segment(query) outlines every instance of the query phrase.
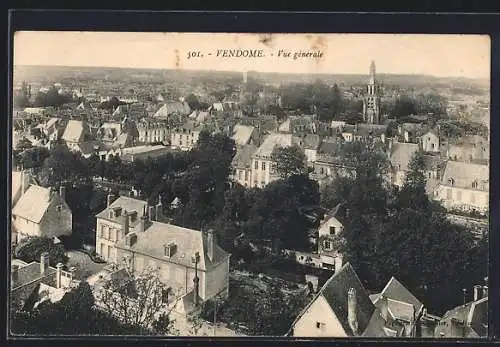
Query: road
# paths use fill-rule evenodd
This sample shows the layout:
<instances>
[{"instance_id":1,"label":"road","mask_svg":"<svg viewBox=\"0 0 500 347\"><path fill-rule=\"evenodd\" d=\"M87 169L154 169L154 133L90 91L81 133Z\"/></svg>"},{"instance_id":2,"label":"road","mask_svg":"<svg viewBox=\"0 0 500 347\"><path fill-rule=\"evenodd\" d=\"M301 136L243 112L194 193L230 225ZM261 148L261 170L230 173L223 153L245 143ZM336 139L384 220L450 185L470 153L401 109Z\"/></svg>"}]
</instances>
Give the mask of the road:
<instances>
[{"instance_id":1,"label":"road","mask_svg":"<svg viewBox=\"0 0 500 347\"><path fill-rule=\"evenodd\" d=\"M91 275L99 272L103 269L106 264L101 263L101 264L93 262L88 255L83 252L76 250L67 251L68 260L67 265L68 268L72 267L76 267L76 271L75 276L79 279L85 279Z\"/></svg>"}]
</instances>

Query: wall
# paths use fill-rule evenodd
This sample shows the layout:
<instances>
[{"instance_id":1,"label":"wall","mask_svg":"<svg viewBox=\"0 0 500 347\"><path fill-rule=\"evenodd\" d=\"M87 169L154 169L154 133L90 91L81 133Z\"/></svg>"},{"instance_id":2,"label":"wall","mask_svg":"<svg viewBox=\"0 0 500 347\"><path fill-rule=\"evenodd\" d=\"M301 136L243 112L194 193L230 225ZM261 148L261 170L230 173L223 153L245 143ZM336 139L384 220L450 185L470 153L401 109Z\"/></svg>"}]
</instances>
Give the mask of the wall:
<instances>
[{"instance_id":1,"label":"wall","mask_svg":"<svg viewBox=\"0 0 500 347\"><path fill-rule=\"evenodd\" d=\"M214 268L206 272L205 292L202 298L205 300L209 299L221 292L228 287L229 275L229 256L226 260L220 263Z\"/></svg>"},{"instance_id":2,"label":"wall","mask_svg":"<svg viewBox=\"0 0 500 347\"><path fill-rule=\"evenodd\" d=\"M421 140L422 142L422 147L424 151L429 152L439 152L440 150L440 145L439 138L435 135L431 133L428 133L423 136Z\"/></svg>"},{"instance_id":3,"label":"wall","mask_svg":"<svg viewBox=\"0 0 500 347\"><path fill-rule=\"evenodd\" d=\"M304 151L308 162L309 164L310 165L316 161L317 157L317 151L313 149L305 149L305 151Z\"/></svg>"},{"instance_id":4,"label":"wall","mask_svg":"<svg viewBox=\"0 0 500 347\"><path fill-rule=\"evenodd\" d=\"M22 239L28 236L38 236L41 234L40 229L40 224L35 223L24 218L17 216L13 216L13 224L15 228L18 232L17 242L18 242Z\"/></svg>"},{"instance_id":5,"label":"wall","mask_svg":"<svg viewBox=\"0 0 500 347\"><path fill-rule=\"evenodd\" d=\"M191 131L186 133L180 132L173 132L171 135L171 147L175 149L179 148L186 151L191 149L195 146L198 141L199 135L199 131Z\"/></svg>"},{"instance_id":6,"label":"wall","mask_svg":"<svg viewBox=\"0 0 500 347\"><path fill-rule=\"evenodd\" d=\"M48 207L40 222L40 230L41 236L49 237L67 235L71 235L72 231L72 213L69 207L65 201L59 196L55 195ZM61 206L61 211L57 211L57 206Z\"/></svg>"},{"instance_id":7,"label":"wall","mask_svg":"<svg viewBox=\"0 0 500 347\"><path fill-rule=\"evenodd\" d=\"M257 157L252 159L251 167L252 171L251 186L256 187L262 188L266 185L272 180L271 175L271 170L272 162L271 160L261 159ZM264 171L263 168L263 163L264 165Z\"/></svg>"},{"instance_id":8,"label":"wall","mask_svg":"<svg viewBox=\"0 0 500 347\"><path fill-rule=\"evenodd\" d=\"M343 227L342 223L341 223L334 217L330 217L326 222L321 225L318 231L320 237L323 236L330 236L330 227L335 227L335 235L337 235L342 231Z\"/></svg>"},{"instance_id":9,"label":"wall","mask_svg":"<svg viewBox=\"0 0 500 347\"><path fill-rule=\"evenodd\" d=\"M336 316L327 302L321 294L303 314L293 327L293 337L347 337L347 335ZM320 328L317 327L317 323L322 323Z\"/></svg>"},{"instance_id":10,"label":"wall","mask_svg":"<svg viewBox=\"0 0 500 347\"><path fill-rule=\"evenodd\" d=\"M233 176L233 180L234 180L243 186L248 187L250 187L252 183L252 170L250 169L241 169L237 168L236 170L235 168L235 173ZM245 181L245 177L247 178Z\"/></svg>"},{"instance_id":11,"label":"wall","mask_svg":"<svg viewBox=\"0 0 500 347\"><path fill-rule=\"evenodd\" d=\"M97 254L101 256L105 261L115 263L121 259L121 258L117 256L115 248L116 241L121 238L121 232L122 227L119 223L115 222L109 221L105 219L98 218L96 228L96 250ZM104 252L100 251L102 250L104 245ZM109 253L111 250L111 256Z\"/></svg>"},{"instance_id":12,"label":"wall","mask_svg":"<svg viewBox=\"0 0 500 347\"><path fill-rule=\"evenodd\" d=\"M461 209L468 210L475 209L479 211L487 211L489 204L489 192L449 186L441 184L437 189L437 193L436 200L440 200L447 209Z\"/></svg>"}]
</instances>

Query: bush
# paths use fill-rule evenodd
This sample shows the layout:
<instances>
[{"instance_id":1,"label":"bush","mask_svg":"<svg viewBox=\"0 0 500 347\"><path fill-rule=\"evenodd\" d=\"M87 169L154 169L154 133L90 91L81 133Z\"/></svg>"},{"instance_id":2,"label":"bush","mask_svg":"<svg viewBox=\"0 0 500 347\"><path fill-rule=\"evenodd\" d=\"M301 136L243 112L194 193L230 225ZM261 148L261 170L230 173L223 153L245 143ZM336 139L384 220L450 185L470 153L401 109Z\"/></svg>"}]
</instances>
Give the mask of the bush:
<instances>
[{"instance_id":1,"label":"bush","mask_svg":"<svg viewBox=\"0 0 500 347\"><path fill-rule=\"evenodd\" d=\"M49 253L49 263L51 266L55 266L59 263L66 263L68 259L63 244L55 244L51 238L43 237L29 237L22 240L16 247L14 251L14 256L28 263L35 261L40 261L40 257L42 253L47 252Z\"/></svg>"}]
</instances>

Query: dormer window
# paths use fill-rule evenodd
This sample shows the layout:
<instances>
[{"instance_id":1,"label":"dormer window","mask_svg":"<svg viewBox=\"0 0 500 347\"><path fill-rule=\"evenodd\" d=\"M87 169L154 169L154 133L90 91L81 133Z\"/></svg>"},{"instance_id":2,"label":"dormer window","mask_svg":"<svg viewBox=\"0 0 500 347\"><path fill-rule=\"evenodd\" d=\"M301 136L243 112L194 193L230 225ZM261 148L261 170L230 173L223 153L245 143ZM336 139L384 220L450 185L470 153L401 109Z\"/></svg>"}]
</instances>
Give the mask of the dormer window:
<instances>
[{"instance_id":1,"label":"dormer window","mask_svg":"<svg viewBox=\"0 0 500 347\"><path fill-rule=\"evenodd\" d=\"M166 245L164 245L164 253L165 257L171 258L175 253L177 248L177 245L173 242L171 242Z\"/></svg>"},{"instance_id":2,"label":"dormer window","mask_svg":"<svg viewBox=\"0 0 500 347\"><path fill-rule=\"evenodd\" d=\"M454 178L450 177L448 180L448 184L452 186L454 186L455 181Z\"/></svg>"},{"instance_id":3,"label":"dormer window","mask_svg":"<svg viewBox=\"0 0 500 347\"><path fill-rule=\"evenodd\" d=\"M62 210L62 205L57 205L56 207L56 211L61 212Z\"/></svg>"}]
</instances>

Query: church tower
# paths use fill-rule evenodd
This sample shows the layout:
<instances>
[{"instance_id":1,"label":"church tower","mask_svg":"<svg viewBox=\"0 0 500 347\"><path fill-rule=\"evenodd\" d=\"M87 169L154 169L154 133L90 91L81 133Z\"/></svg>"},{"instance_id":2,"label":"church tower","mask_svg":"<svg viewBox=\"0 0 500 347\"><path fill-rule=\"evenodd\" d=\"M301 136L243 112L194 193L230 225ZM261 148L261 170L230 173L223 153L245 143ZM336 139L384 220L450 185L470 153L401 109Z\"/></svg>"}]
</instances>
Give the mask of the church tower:
<instances>
[{"instance_id":1,"label":"church tower","mask_svg":"<svg viewBox=\"0 0 500 347\"><path fill-rule=\"evenodd\" d=\"M375 62L371 61L370 70L369 82L367 88L367 93L363 101L363 118L364 122L372 124L380 124L380 100L379 87L376 80L376 73Z\"/></svg>"}]
</instances>

